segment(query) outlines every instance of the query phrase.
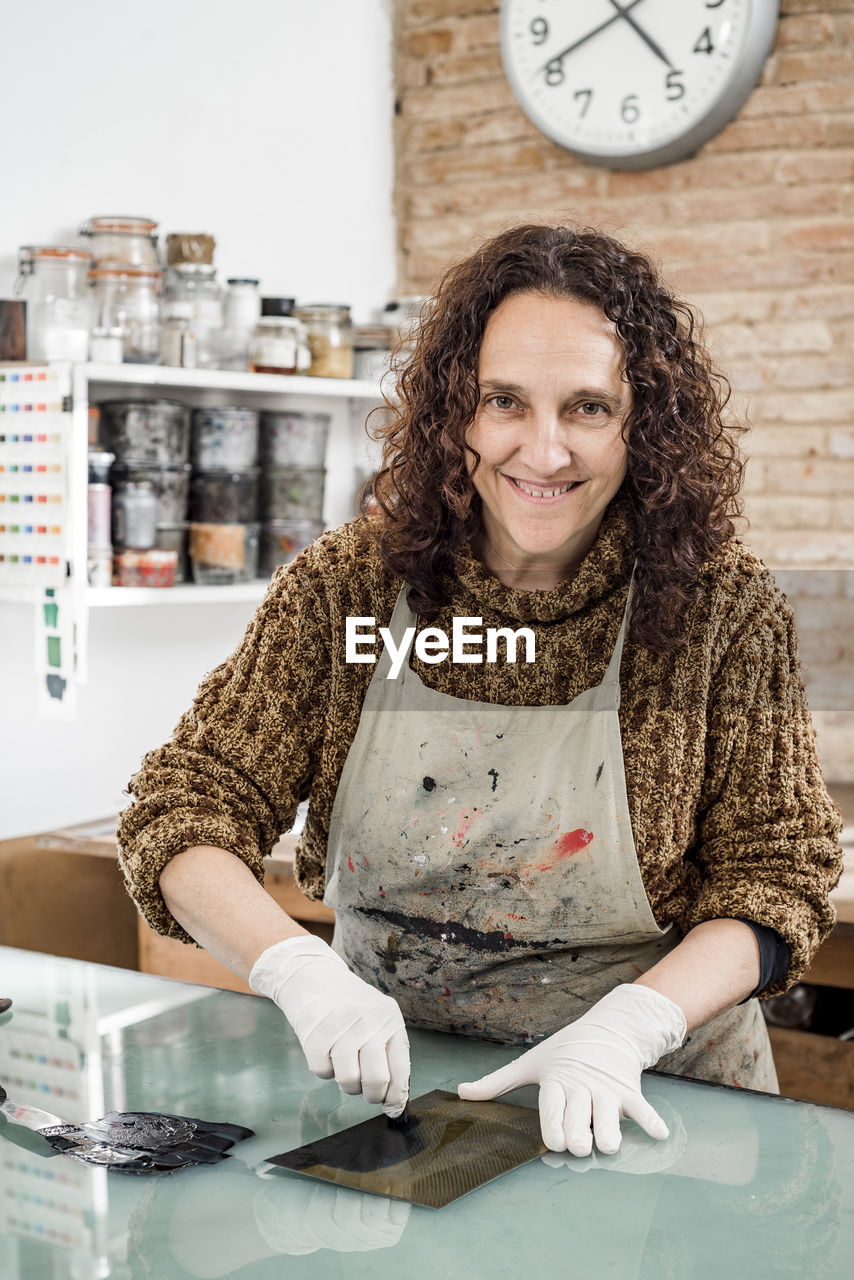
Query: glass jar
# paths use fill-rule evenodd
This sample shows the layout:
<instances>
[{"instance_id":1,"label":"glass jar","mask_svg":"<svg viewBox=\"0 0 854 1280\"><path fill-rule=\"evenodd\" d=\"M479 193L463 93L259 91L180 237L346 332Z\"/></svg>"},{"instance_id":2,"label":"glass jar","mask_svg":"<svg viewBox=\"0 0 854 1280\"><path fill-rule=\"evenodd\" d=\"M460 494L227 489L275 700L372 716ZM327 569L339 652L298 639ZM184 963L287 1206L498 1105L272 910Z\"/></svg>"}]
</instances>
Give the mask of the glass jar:
<instances>
[{"instance_id":1,"label":"glass jar","mask_svg":"<svg viewBox=\"0 0 854 1280\"><path fill-rule=\"evenodd\" d=\"M253 332L250 349L250 370L254 372L290 375L307 370L311 359L305 327L294 316L261 315Z\"/></svg>"},{"instance_id":2,"label":"glass jar","mask_svg":"<svg viewBox=\"0 0 854 1280\"><path fill-rule=\"evenodd\" d=\"M192 303L171 302L168 311L161 328L160 353L161 364L168 366L190 368L196 368L196 342L194 322L194 308Z\"/></svg>"},{"instance_id":3,"label":"glass jar","mask_svg":"<svg viewBox=\"0 0 854 1280\"><path fill-rule=\"evenodd\" d=\"M60 246L24 246L18 251L19 271L15 292L26 300L27 358L32 361L68 360L85 361L88 355L89 333L92 321L92 299L87 287L87 277L91 264L91 255L83 250Z\"/></svg>"},{"instance_id":4,"label":"glass jar","mask_svg":"<svg viewBox=\"0 0 854 1280\"><path fill-rule=\"evenodd\" d=\"M123 362L145 364L157 363L159 359L160 325L160 297L162 272L128 267L100 267L88 272L93 291L97 326L122 330Z\"/></svg>"},{"instance_id":5,"label":"glass jar","mask_svg":"<svg viewBox=\"0 0 854 1280\"><path fill-rule=\"evenodd\" d=\"M216 366L218 337L223 325L223 304L222 291L216 279L216 269L213 265L194 262L179 262L167 269L165 285L166 315L170 316L174 304L192 304L196 368L210 368Z\"/></svg>"},{"instance_id":6,"label":"glass jar","mask_svg":"<svg viewBox=\"0 0 854 1280\"><path fill-rule=\"evenodd\" d=\"M107 215L90 218L81 225L78 234L92 238L91 256L95 267L114 265L132 266L148 270L160 270L160 264L157 251L157 222L144 217L117 215Z\"/></svg>"},{"instance_id":7,"label":"glass jar","mask_svg":"<svg viewBox=\"0 0 854 1280\"><path fill-rule=\"evenodd\" d=\"M426 295L410 295L386 304L381 323L392 328L394 338L406 347L411 346L426 306L432 300Z\"/></svg>"},{"instance_id":8,"label":"glass jar","mask_svg":"<svg viewBox=\"0 0 854 1280\"><path fill-rule=\"evenodd\" d=\"M312 304L295 308L294 313L306 326L311 357L311 364L308 371L311 376L337 378L352 378L354 369L354 335L349 306L334 304Z\"/></svg>"},{"instance_id":9,"label":"glass jar","mask_svg":"<svg viewBox=\"0 0 854 1280\"><path fill-rule=\"evenodd\" d=\"M260 315L261 303L258 293L259 280L252 278L228 278L224 303L223 328L219 336L218 367L223 369L245 371L249 369L252 335Z\"/></svg>"},{"instance_id":10,"label":"glass jar","mask_svg":"<svg viewBox=\"0 0 854 1280\"><path fill-rule=\"evenodd\" d=\"M379 383L389 370L393 345L393 334L390 328L383 326L359 326L355 328L354 347L354 377Z\"/></svg>"}]
</instances>

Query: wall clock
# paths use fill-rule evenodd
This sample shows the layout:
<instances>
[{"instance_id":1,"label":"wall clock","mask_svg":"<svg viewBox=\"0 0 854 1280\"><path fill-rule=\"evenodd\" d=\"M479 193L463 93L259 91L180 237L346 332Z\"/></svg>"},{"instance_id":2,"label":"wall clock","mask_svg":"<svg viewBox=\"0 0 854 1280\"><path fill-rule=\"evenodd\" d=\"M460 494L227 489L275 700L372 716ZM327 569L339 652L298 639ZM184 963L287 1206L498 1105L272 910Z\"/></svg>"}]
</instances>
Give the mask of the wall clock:
<instances>
[{"instance_id":1,"label":"wall clock","mask_svg":"<svg viewBox=\"0 0 854 1280\"><path fill-rule=\"evenodd\" d=\"M506 76L523 110L544 134L585 161L611 168L642 169L669 164L693 154L732 119L754 89L774 42L779 15L779 0L502 0L501 43Z\"/></svg>"}]
</instances>

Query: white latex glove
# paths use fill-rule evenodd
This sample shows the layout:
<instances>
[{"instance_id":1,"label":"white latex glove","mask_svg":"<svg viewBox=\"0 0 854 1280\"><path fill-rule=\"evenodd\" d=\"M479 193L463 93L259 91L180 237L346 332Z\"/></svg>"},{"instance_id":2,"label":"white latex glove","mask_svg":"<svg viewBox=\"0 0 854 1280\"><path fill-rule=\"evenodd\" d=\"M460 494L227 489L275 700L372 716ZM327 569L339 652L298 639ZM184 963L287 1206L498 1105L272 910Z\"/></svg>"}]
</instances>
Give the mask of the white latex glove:
<instances>
[{"instance_id":1,"label":"white latex glove","mask_svg":"<svg viewBox=\"0 0 854 1280\"><path fill-rule=\"evenodd\" d=\"M297 1035L311 1073L325 1080L334 1077L343 1093L362 1094L368 1103L381 1103L387 1116L396 1117L403 1113L408 1097L410 1068L408 1040L401 1011L393 998L376 990L350 971L344 960L317 936L299 936L276 943L261 954L248 977L250 987L275 1001Z\"/></svg>"},{"instance_id":2,"label":"white latex glove","mask_svg":"<svg viewBox=\"0 0 854 1280\"><path fill-rule=\"evenodd\" d=\"M599 1152L610 1155L620 1148L620 1118L632 1118L655 1140L670 1136L666 1124L641 1093L641 1072L680 1046L688 1030L683 1011L665 996L645 986L623 984L614 989L577 1020L532 1048L509 1064L475 1082L459 1085L459 1096L469 1100L488 1100L524 1085L538 1084L540 1118L543 1141L553 1151L569 1150L575 1156L589 1156L594 1135Z\"/></svg>"}]
</instances>

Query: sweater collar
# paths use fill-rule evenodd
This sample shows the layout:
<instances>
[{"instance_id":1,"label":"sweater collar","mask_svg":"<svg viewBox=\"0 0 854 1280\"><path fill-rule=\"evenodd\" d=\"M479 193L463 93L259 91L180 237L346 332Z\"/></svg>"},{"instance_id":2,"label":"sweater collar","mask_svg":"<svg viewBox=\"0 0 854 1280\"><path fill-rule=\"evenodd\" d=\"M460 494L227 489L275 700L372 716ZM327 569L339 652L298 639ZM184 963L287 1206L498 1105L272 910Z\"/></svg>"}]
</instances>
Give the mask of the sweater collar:
<instances>
[{"instance_id":1,"label":"sweater collar","mask_svg":"<svg viewBox=\"0 0 854 1280\"><path fill-rule=\"evenodd\" d=\"M507 586L485 566L466 542L454 556L453 571L466 596L472 600L470 613L479 617L487 611L520 622L556 622L575 614L628 581L634 558L634 530L628 498L621 490L607 507L593 544L572 578L547 591L527 591Z\"/></svg>"}]
</instances>

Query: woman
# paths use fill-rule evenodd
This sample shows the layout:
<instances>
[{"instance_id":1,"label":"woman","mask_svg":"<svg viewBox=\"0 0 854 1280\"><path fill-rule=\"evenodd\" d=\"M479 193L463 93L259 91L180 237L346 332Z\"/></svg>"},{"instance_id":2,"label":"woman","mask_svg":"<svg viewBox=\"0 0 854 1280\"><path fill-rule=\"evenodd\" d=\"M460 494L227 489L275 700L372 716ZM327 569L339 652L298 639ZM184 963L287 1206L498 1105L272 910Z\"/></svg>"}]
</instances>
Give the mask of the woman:
<instances>
[{"instance_id":1,"label":"woman","mask_svg":"<svg viewBox=\"0 0 854 1280\"><path fill-rule=\"evenodd\" d=\"M238 651L207 677L170 743L146 756L119 826L119 852L133 898L156 930L201 944L278 1004L296 1032L312 1072L399 1115L408 1096L409 1056L404 1023L530 1046L502 1070L459 1091L478 1100L537 1082L545 1144L580 1155L618 1149L622 1115L660 1139L668 1129L640 1092L645 1067L775 1092L776 1077L756 994L780 992L796 981L835 919L827 894L840 875L839 817L823 786L800 676L791 613L764 566L732 536L742 467L721 416L725 400L685 307L673 300L645 258L597 232L529 225L501 234L446 274L400 377L371 512L324 536L276 575ZM296 863L301 887L336 908L335 950L307 934L262 891L263 860L306 796L311 804ZM441 657L455 622L470 632L495 629L493 662L469 644ZM383 652L369 638L386 627Z\"/></svg>"}]
</instances>

